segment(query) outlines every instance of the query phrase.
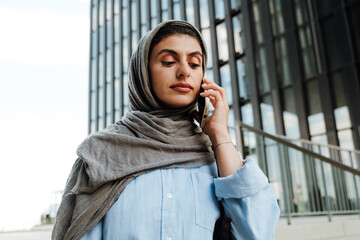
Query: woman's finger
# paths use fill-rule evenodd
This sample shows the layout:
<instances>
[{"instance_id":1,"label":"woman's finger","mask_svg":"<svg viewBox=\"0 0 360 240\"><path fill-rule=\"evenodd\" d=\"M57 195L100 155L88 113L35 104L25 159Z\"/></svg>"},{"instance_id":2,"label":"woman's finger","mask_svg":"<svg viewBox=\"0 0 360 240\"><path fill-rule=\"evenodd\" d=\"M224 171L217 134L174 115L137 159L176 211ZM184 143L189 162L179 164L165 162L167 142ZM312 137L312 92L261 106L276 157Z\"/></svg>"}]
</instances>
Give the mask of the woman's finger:
<instances>
[{"instance_id":1,"label":"woman's finger","mask_svg":"<svg viewBox=\"0 0 360 240\"><path fill-rule=\"evenodd\" d=\"M215 108L216 103L220 103L224 101L219 91L205 91L207 92L203 92L199 94L203 97L213 97L215 102L215 105L213 104Z\"/></svg>"},{"instance_id":2,"label":"woman's finger","mask_svg":"<svg viewBox=\"0 0 360 240\"><path fill-rule=\"evenodd\" d=\"M203 84L202 87L205 90L212 90L219 91L221 95L221 96L226 103L227 103L227 101L226 92L224 88L218 85L214 82L210 80L209 80L206 78L203 79L206 81L203 81L207 84Z\"/></svg>"}]
</instances>

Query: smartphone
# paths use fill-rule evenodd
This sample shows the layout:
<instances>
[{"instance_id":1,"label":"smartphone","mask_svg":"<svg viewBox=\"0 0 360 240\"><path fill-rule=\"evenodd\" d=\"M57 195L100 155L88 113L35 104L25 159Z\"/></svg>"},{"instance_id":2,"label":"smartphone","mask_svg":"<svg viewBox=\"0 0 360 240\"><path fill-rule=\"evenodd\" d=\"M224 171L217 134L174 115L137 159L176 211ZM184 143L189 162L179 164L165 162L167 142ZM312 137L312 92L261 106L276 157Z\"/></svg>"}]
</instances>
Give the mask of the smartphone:
<instances>
[{"instance_id":1,"label":"smartphone","mask_svg":"<svg viewBox=\"0 0 360 240\"><path fill-rule=\"evenodd\" d=\"M198 109L200 116L200 126L202 129L205 123L205 119L209 113L210 101L208 97L203 97L199 96L198 105ZM204 90L200 85L200 93L203 92L204 92ZM204 84L204 80L202 80L202 84Z\"/></svg>"}]
</instances>

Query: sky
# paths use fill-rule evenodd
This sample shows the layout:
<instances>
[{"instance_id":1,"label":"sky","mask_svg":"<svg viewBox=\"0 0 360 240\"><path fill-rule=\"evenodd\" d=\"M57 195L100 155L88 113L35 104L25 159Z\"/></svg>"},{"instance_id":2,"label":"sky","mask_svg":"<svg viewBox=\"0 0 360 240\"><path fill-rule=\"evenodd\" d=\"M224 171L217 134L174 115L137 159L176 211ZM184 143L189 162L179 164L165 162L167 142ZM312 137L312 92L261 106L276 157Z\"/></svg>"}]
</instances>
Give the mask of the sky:
<instances>
[{"instance_id":1,"label":"sky","mask_svg":"<svg viewBox=\"0 0 360 240\"><path fill-rule=\"evenodd\" d=\"M41 213L45 211L53 201L54 192L63 189L72 166L77 157L76 152L77 147L87 135L88 96L89 28L90 0L0 0L0 156L0 231L13 230L28 228L40 221Z\"/></svg>"}]
</instances>

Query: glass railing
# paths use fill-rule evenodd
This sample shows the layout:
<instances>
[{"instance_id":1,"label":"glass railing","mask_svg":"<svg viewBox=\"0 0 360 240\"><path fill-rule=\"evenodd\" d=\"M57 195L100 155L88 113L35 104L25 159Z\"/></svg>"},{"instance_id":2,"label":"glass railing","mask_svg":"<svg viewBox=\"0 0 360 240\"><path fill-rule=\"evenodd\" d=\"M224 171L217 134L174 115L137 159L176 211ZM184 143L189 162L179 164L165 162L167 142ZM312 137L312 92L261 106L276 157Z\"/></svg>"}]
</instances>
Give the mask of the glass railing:
<instances>
[{"instance_id":1,"label":"glass railing","mask_svg":"<svg viewBox=\"0 0 360 240\"><path fill-rule=\"evenodd\" d=\"M359 197L360 189L360 171L356 163L358 155L352 151L346 151L339 148L328 147L324 145L314 144L310 142L290 141L281 137L271 135L260 130L242 123L237 123L237 135L236 140L238 148L245 158L250 157L257 161L259 165L268 177L272 185L283 216L287 218L290 225L292 217L315 215L327 215L330 222L333 214L360 214L360 201Z\"/></svg>"}]
</instances>

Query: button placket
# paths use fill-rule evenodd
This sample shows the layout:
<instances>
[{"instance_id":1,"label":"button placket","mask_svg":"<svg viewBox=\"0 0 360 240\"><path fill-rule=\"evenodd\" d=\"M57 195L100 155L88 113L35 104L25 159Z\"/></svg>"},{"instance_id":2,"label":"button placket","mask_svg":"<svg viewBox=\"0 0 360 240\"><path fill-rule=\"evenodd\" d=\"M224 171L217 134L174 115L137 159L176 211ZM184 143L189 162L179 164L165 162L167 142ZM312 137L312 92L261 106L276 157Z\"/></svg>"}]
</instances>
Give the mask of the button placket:
<instances>
[{"instance_id":1,"label":"button placket","mask_svg":"<svg viewBox=\"0 0 360 240\"><path fill-rule=\"evenodd\" d=\"M174 199L173 186L173 173L172 169L163 169L162 171L161 169L162 181L162 189L163 193L162 208L162 239L165 240L173 240L176 229L176 208Z\"/></svg>"}]
</instances>

